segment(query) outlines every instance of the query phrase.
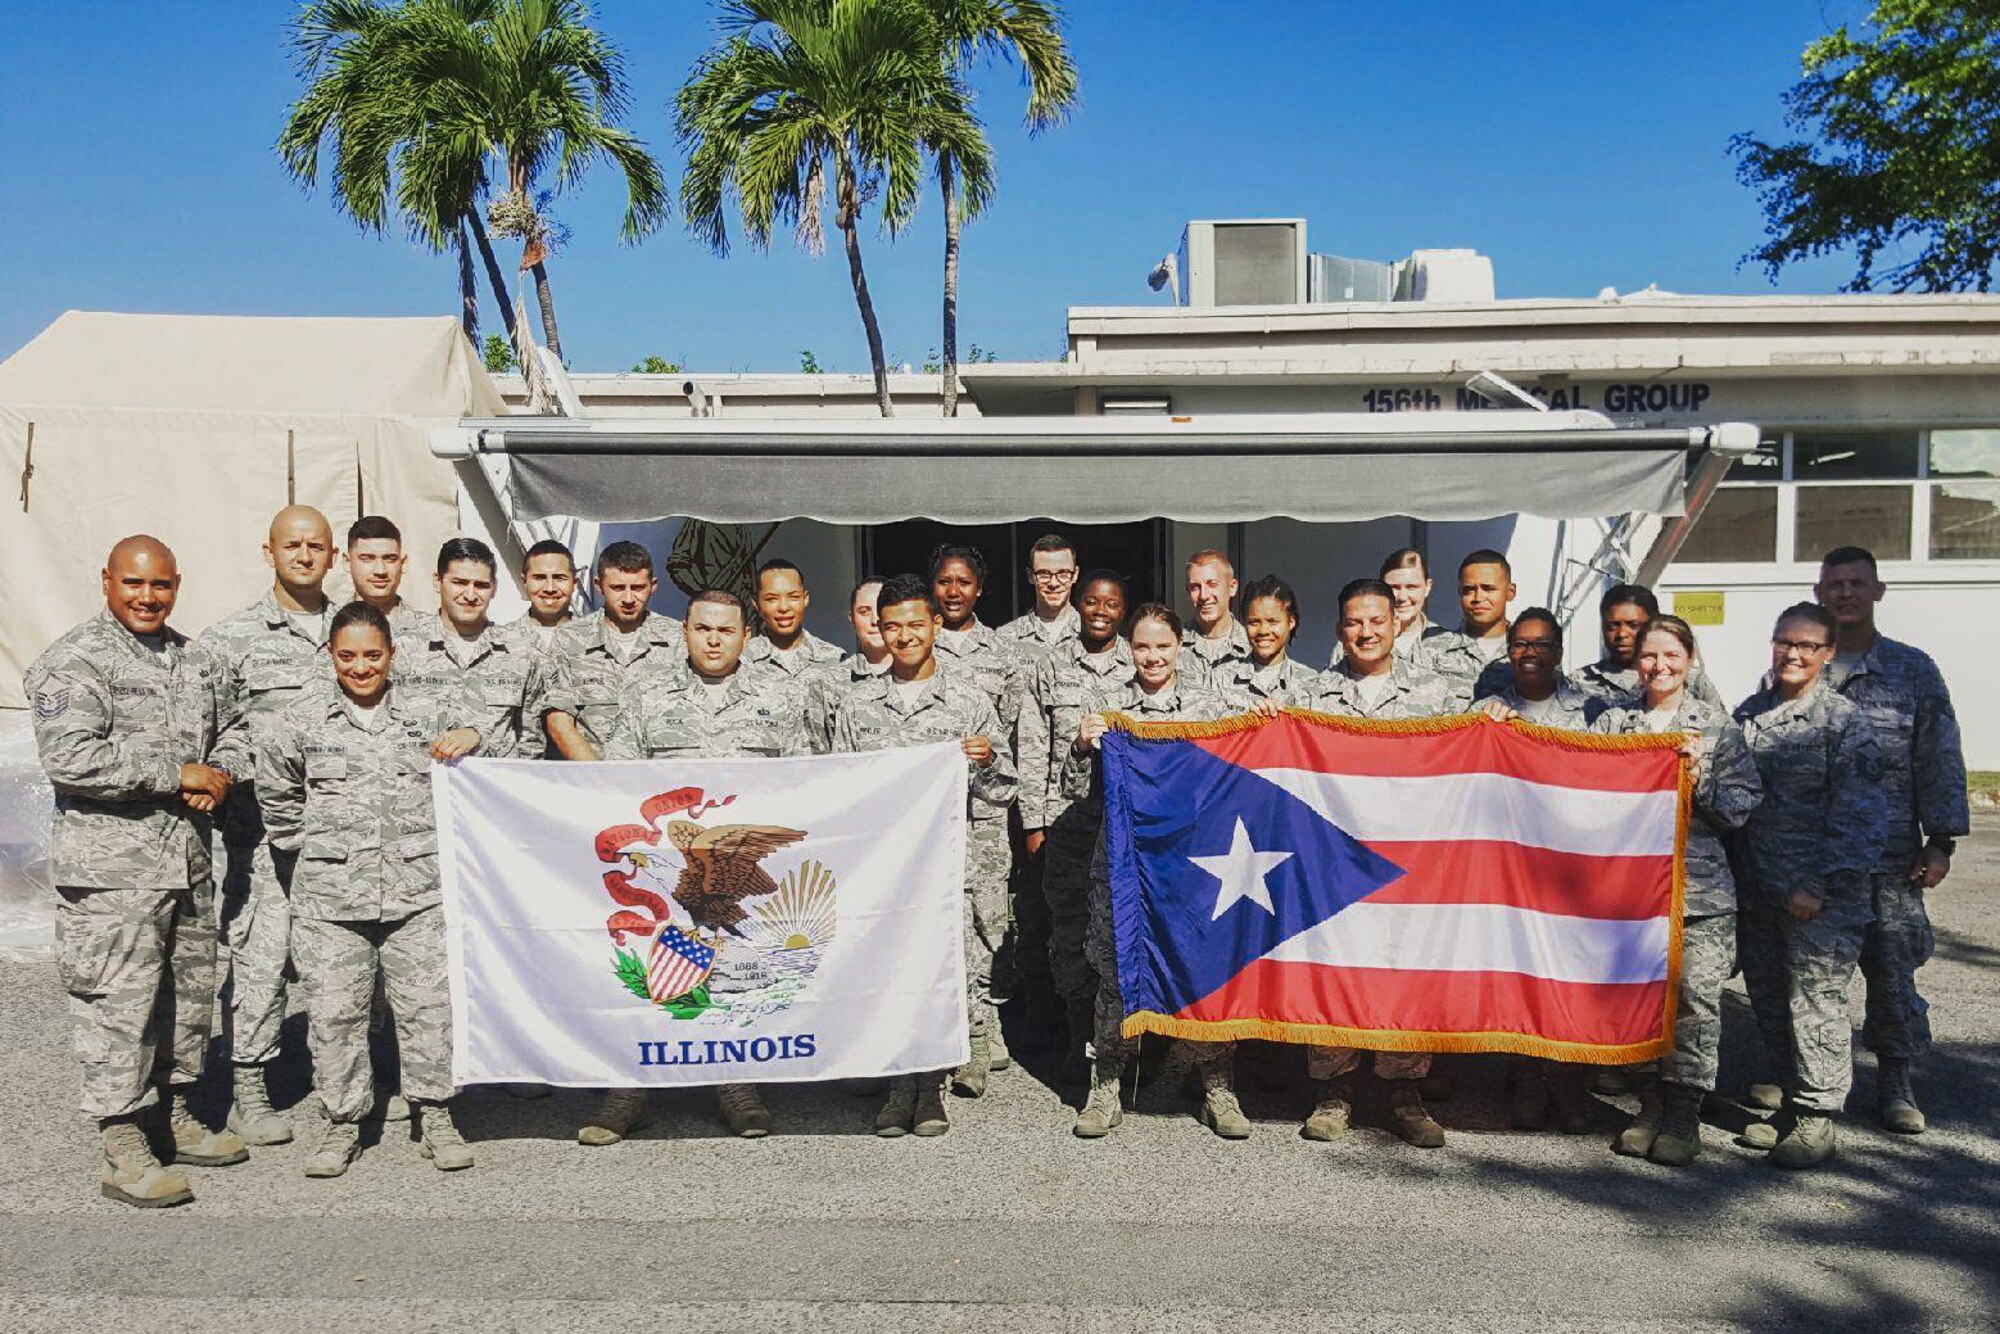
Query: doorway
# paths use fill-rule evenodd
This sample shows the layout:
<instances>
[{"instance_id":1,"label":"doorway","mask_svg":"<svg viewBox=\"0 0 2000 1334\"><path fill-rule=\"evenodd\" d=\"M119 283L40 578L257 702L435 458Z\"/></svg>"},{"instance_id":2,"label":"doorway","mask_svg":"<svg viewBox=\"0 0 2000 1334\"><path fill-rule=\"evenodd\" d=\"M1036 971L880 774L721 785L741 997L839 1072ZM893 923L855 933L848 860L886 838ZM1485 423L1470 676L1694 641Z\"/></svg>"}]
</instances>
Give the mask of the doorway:
<instances>
[{"instance_id":1,"label":"doorway","mask_svg":"<svg viewBox=\"0 0 2000 1334\"><path fill-rule=\"evenodd\" d=\"M1034 605L1033 585L1027 574L1028 553L1034 542L1044 534L1061 533L1073 542L1081 571L1109 567L1129 580L1132 605L1161 598L1170 589L1164 576L1168 541L1167 521L1159 519L1112 525L1077 525L1042 519L990 525L954 525L919 519L872 526L863 533L863 566L870 573L885 575L909 572L927 576L932 552L942 543L978 548L988 564L989 578L977 608L980 622L997 627L1029 611Z\"/></svg>"}]
</instances>

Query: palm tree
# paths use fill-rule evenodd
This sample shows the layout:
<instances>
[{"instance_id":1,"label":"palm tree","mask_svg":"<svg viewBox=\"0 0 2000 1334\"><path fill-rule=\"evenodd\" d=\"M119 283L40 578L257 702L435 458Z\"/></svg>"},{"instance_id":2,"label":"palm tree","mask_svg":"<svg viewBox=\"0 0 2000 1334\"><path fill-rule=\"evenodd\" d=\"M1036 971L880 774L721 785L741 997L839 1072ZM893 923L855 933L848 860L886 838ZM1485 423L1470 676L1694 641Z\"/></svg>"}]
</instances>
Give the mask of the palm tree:
<instances>
[{"instance_id":1,"label":"palm tree","mask_svg":"<svg viewBox=\"0 0 2000 1334\"><path fill-rule=\"evenodd\" d=\"M917 0L728 0L721 6L725 38L698 61L675 100L678 132L690 155L680 194L690 229L719 255L729 250L725 202L735 193L745 232L758 247L768 247L774 223L790 224L801 247L816 255L824 249L823 216L830 175L835 225L842 234L854 296L867 340L880 411L893 417L881 332L867 282L859 234L863 207L879 195L884 220L893 231L913 210L920 186L924 143L946 143L953 152L974 153L977 132L964 91L936 59L940 43L934 24Z\"/></svg>"},{"instance_id":2,"label":"palm tree","mask_svg":"<svg viewBox=\"0 0 2000 1334\"><path fill-rule=\"evenodd\" d=\"M616 124L628 106L621 55L590 26L591 11L579 0L311 0L294 28L303 72L311 82L279 141L280 152L295 177L312 185L323 145L332 151L334 190L342 208L365 226L380 230L391 188L414 236L436 248L461 246L461 277L471 269L460 235L468 235L479 249L511 334L514 310L478 208L496 173L505 190L487 211L496 233L522 239L522 264L535 278L545 342L560 358L560 342L545 261L558 233L546 213L548 200L602 158L624 175L629 195L620 237L633 242L663 222L671 200L661 169L638 138ZM555 180L545 193L536 190L553 166Z\"/></svg>"},{"instance_id":3,"label":"palm tree","mask_svg":"<svg viewBox=\"0 0 2000 1334\"><path fill-rule=\"evenodd\" d=\"M514 335L513 303L477 211L486 183L483 155L441 131L417 73L420 33L407 4L387 8L373 0L312 0L294 20L292 42L307 89L291 110L276 147L288 172L309 190L318 184L322 157L329 158L335 206L367 231L383 232L393 205L411 238L439 253L448 247L457 252L462 327L477 341L477 295L470 245L476 241L505 328Z\"/></svg>"},{"instance_id":4,"label":"palm tree","mask_svg":"<svg viewBox=\"0 0 2000 1334\"><path fill-rule=\"evenodd\" d=\"M941 61L950 73L961 78L977 59L1018 60L1029 92L1024 120L1032 134L1061 123L1076 105L1078 75L1061 31L1062 13L1055 0L923 0L941 37ZM981 173L978 164L935 144L928 146L933 156L945 214L942 343L942 392L944 416L957 414L957 295L961 220L981 212L993 189L990 169Z\"/></svg>"}]
</instances>

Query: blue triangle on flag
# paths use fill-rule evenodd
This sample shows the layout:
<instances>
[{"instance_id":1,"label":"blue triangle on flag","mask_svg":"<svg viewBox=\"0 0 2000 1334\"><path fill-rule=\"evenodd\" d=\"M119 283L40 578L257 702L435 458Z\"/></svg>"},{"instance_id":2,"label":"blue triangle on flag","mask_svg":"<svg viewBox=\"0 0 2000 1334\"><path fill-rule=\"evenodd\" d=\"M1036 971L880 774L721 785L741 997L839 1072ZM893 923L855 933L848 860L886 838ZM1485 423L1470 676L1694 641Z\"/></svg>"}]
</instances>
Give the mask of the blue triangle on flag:
<instances>
[{"instance_id":1,"label":"blue triangle on flag","mask_svg":"<svg viewBox=\"0 0 2000 1334\"><path fill-rule=\"evenodd\" d=\"M1115 730L1104 737L1107 842L1119 979L1126 1011L1174 1014L1204 999L1282 942L1328 919L1404 875L1404 870L1351 837L1303 801L1250 769L1230 763L1189 740L1142 740ZM1257 898L1236 891L1254 887L1271 901L1268 911Z\"/></svg>"}]
</instances>

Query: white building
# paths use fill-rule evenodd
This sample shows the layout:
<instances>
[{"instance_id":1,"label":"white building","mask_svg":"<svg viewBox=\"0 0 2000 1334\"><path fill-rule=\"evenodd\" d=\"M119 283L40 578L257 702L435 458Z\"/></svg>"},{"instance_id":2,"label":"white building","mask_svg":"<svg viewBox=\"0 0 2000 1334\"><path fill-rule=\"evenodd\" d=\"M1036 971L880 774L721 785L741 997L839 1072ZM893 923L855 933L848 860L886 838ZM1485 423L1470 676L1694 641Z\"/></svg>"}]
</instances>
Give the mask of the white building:
<instances>
[{"instance_id":1,"label":"white building","mask_svg":"<svg viewBox=\"0 0 2000 1334\"><path fill-rule=\"evenodd\" d=\"M1374 572L1382 554L1406 543L1427 551L1437 577L1433 619L1456 622L1452 577L1459 556L1480 545L1504 548L1514 563L1521 607L1541 602L1573 615L1572 664L1595 656L1595 597L1608 580L1667 562L1653 580L1664 601L1697 621L1711 669L1732 699L1750 691L1768 660L1768 631L1779 608L1809 595L1821 552L1850 542L1876 551L1891 592L1880 613L1885 631L1933 652L1955 688L1973 766L2000 767L2000 711L1985 706L1975 686L2000 637L1991 623L2000 609L2000 298L1972 296L1697 297L1650 292L1588 300L1410 300L1072 309L1064 361L962 366L967 417L1152 416L1211 421L1243 414L1502 412L1527 427L1536 417L1490 381L1470 389L1480 371L1504 377L1558 413L1588 411L1630 428L1757 423L1763 446L1730 468L1711 496L1697 478L1690 505L1707 500L1692 525L1641 517L1584 521L1518 517L1432 523L1404 518L1309 524L1279 517L1224 525L1153 519L1072 530L1086 563L1121 567L1145 594L1175 596L1185 555L1207 545L1231 552L1243 577L1279 572L1297 586L1306 615L1299 656L1320 663L1333 643L1330 604L1342 581ZM585 413L616 418L863 419L876 414L868 376L574 376ZM840 638L840 596L858 572L912 569L944 534L982 546L996 570L1020 570L1028 544L1052 525L1031 521L958 530L921 520L846 527L793 519L772 532L763 553L788 555L816 574L818 631ZM896 375L893 386L901 419L938 413L936 377ZM1012 616L1032 596L1020 575L994 579L988 617ZM1428 286L1465 292L1463 251ZM1389 272L1406 297L1424 288L1420 262ZM1229 274L1189 288L1229 296ZM1303 290L1285 272L1273 284L1281 297ZM1324 289L1325 257L1311 256L1314 284Z\"/></svg>"}]
</instances>

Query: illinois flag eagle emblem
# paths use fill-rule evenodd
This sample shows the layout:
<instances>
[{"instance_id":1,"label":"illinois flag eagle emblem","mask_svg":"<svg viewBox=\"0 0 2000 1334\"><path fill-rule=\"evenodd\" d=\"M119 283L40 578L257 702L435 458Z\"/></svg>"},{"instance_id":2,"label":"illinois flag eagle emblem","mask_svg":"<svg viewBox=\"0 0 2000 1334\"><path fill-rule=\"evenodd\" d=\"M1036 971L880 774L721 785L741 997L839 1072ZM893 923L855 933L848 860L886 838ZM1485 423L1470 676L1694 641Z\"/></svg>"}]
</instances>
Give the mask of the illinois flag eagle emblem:
<instances>
[{"instance_id":1,"label":"illinois flag eagle emblem","mask_svg":"<svg viewBox=\"0 0 2000 1334\"><path fill-rule=\"evenodd\" d=\"M961 918L966 851L966 764L956 745L838 756L566 763L475 759L433 769L454 1012L454 1076L461 1083L529 1081L602 1087L867 1077L947 1067L965 1059L966 1032Z\"/></svg>"}]
</instances>

